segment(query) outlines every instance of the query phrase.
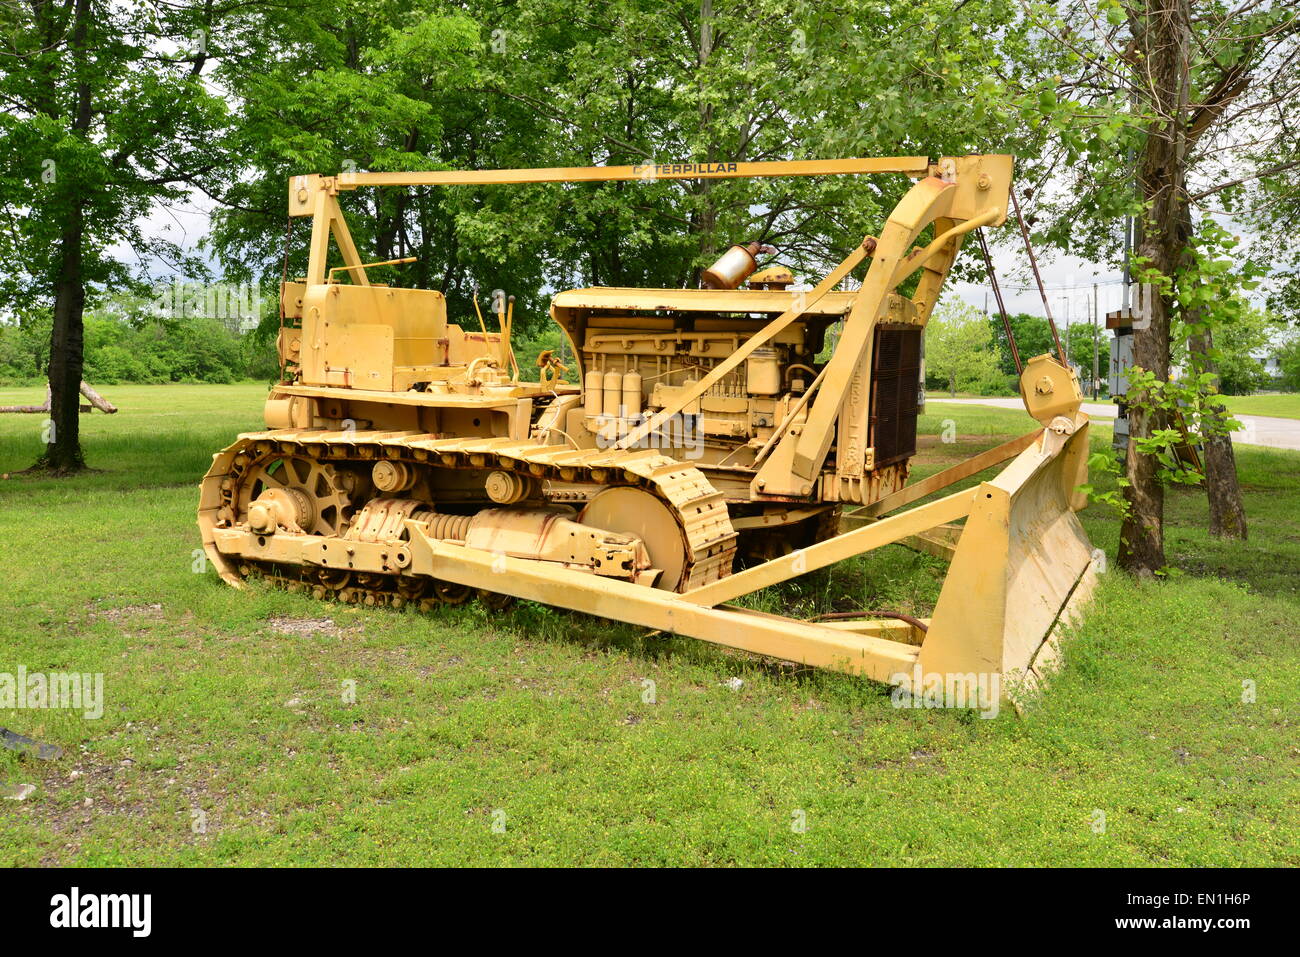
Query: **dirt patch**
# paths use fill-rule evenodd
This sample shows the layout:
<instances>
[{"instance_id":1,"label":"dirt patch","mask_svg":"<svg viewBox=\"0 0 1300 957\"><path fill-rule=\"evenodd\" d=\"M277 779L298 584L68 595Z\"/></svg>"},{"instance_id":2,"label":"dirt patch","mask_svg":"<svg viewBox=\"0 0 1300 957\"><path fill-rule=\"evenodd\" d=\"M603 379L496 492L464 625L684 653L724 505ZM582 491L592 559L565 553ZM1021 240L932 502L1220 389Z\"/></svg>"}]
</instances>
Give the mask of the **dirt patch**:
<instances>
[{"instance_id":1,"label":"dirt patch","mask_svg":"<svg viewBox=\"0 0 1300 957\"><path fill-rule=\"evenodd\" d=\"M83 744L80 754L71 756L71 765L58 762L45 774L36 794L23 805L27 821L47 824L55 841L41 860L43 866L66 865L80 853L85 843L107 819L125 827L128 820L138 822L171 811L166 821L175 823L175 832L159 842L169 846L187 838L193 843L206 843L208 830L226 817L225 809L230 796L230 786L216 780L220 771L210 777L189 771L183 758L173 766L155 769L142 769L132 757L109 760L90 752ZM241 815L229 815L232 820L241 821Z\"/></svg>"},{"instance_id":2,"label":"dirt patch","mask_svg":"<svg viewBox=\"0 0 1300 957\"><path fill-rule=\"evenodd\" d=\"M332 618L298 618L282 616L278 616L268 619L268 625L273 631L298 637L310 637L321 634L331 637L336 637L342 635L344 631L337 626Z\"/></svg>"},{"instance_id":3,"label":"dirt patch","mask_svg":"<svg viewBox=\"0 0 1300 957\"><path fill-rule=\"evenodd\" d=\"M52 468L39 462L27 469L4 473L4 480L23 477L46 478L64 478L82 475L101 474L103 470L84 466Z\"/></svg>"},{"instance_id":4,"label":"dirt patch","mask_svg":"<svg viewBox=\"0 0 1300 957\"><path fill-rule=\"evenodd\" d=\"M98 601L92 608L90 617L94 620L101 620L118 623L131 619L147 619L156 620L162 618L163 606L157 603L129 605L117 608L106 608L98 607Z\"/></svg>"}]
</instances>

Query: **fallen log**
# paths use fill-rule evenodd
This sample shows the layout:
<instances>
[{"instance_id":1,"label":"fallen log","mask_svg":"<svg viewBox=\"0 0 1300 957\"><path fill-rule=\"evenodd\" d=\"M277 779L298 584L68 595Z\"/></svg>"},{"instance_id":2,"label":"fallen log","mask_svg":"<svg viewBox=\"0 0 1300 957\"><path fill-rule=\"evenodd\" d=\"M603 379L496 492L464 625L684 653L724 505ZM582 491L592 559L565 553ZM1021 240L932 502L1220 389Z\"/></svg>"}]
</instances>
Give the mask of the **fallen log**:
<instances>
[{"instance_id":1,"label":"fallen log","mask_svg":"<svg viewBox=\"0 0 1300 957\"><path fill-rule=\"evenodd\" d=\"M29 406L10 406L0 407L0 413L48 413L51 409L51 390L47 383L45 403L40 406L27 405Z\"/></svg>"},{"instance_id":2,"label":"fallen log","mask_svg":"<svg viewBox=\"0 0 1300 957\"><path fill-rule=\"evenodd\" d=\"M86 383L82 381L80 385L80 393L89 400L89 404L79 404L79 412L90 412L94 407L107 414L112 414L118 411L116 407ZM47 383L45 403L41 405L11 406L0 407L0 413L28 413L32 414L47 413L51 412L51 395L50 388Z\"/></svg>"},{"instance_id":3,"label":"fallen log","mask_svg":"<svg viewBox=\"0 0 1300 957\"><path fill-rule=\"evenodd\" d=\"M99 409L108 415L117 412L117 408L111 403L106 400L83 380L80 385L80 393L87 398L92 406ZM86 405L81 406L83 411L89 411Z\"/></svg>"}]
</instances>

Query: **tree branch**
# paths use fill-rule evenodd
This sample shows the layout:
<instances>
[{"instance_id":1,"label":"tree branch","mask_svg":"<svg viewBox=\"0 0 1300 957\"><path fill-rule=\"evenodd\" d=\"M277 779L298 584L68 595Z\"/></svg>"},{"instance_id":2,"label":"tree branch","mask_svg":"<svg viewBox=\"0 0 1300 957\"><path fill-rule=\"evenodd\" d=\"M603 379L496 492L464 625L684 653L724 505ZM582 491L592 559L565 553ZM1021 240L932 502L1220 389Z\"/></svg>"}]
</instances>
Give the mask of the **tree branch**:
<instances>
[{"instance_id":1,"label":"tree branch","mask_svg":"<svg viewBox=\"0 0 1300 957\"><path fill-rule=\"evenodd\" d=\"M1294 160L1254 174L1225 182L1193 195L1189 196L1189 202L1196 202L1219 191L1248 182L1268 177L1300 166L1300 160Z\"/></svg>"}]
</instances>

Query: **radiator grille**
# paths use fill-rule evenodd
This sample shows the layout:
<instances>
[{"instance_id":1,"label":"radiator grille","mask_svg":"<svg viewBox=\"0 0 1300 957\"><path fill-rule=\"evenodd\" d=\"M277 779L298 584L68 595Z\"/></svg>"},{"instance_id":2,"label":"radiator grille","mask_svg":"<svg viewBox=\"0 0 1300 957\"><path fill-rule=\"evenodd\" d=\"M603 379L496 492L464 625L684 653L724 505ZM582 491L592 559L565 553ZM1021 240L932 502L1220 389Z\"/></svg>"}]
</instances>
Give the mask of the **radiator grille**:
<instances>
[{"instance_id":1,"label":"radiator grille","mask_svg":"<svg viewBox=\"0 0 1300 957\"><path fill-rule=\"evenodd\" d=\"M875 451L874 463L877 468L909 458L915 454L919 390L921 329L915 326L901 325L881 325L875 329L872 363L872 382L870 420L870 442Z\"/></svg>"}]
</instances>

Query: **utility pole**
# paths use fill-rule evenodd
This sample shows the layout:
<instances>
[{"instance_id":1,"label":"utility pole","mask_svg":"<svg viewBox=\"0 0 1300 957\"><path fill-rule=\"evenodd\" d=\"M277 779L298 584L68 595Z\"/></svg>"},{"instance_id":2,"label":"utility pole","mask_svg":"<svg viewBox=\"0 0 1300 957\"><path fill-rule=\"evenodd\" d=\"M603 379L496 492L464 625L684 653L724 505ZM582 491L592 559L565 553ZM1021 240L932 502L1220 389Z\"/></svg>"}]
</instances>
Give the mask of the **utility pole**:
<instances>
[{"instance_id":1,"label":"utility pole","mask_svg":"<svg viewBox=\"0 0 1300 957\"><path fill-rule=\"evenodd\" d=\"M1094 283L1092 299L1093 341L1093 387L1092 392L1094 401L1098 400L1099 396L1099 334L1098 311L1098 284Z\"/></svg>"},{"instance_id":2,"label":"utility pole","mask_svg":"<svg viewBox=\"0 0 1300 957\"><path fill-rule=\"evenodd\" d=\"M1133 217L1125 215L1124 219L1122 289L1122 312L1127 316L1130 306L1130 265L1133 229ZM1133 161L1133 154L1130 149L1129 156L1131 165Z\"/></svg>"},{"instance_id":3,"label":"utility pole","mask_svg":"<svg viewBox=\"0 0 1300 957\"><path fill-rule=\"evenodd\" d=\"M1064 305L1064 318L1065 340L1064 347L1066 363L1069 366L1070 358L1070 342L1069 337L1070 315L1070 296L1063 294L1062 298Z\"/></svg>"}]
</instances>

